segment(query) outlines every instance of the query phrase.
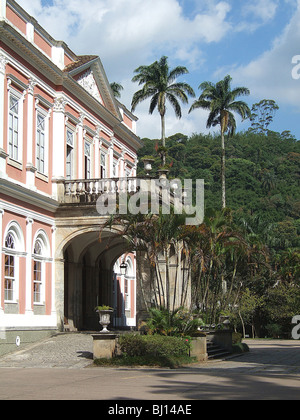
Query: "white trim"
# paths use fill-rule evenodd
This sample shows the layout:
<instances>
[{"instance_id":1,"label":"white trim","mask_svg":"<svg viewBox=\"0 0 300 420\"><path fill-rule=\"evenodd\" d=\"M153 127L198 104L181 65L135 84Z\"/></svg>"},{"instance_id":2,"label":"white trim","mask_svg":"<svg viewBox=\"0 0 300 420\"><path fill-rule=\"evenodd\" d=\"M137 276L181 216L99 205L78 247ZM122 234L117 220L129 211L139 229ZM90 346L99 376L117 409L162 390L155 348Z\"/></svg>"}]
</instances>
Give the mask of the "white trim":
<instances>
[{"instance_id":1,"label":"white trim","mask_svg":"<svg viewBox=\"0 0 300 420\"><path fill-rule=\"evenodd\" d=\"M9 157L8 162L10 161L15 162L22 163L23 159L23 131L24 127L23 123L24 117L24 101L26 92L24 90L23 94L22 94L12 86L12 80L7 76L8 84L8 116L7 127L8 127L7 134L7 144ZM14 153L14 139L12 145L13 146L12 155L10 155L9 144L9 134L10 122L9 124L10 116L10 100L11 96L17 99L18 103L18 132L17 141L17 158L15 158Z\"/></svg>"},{"instance_id":2,"label":"white trim","mask_svg":"<svg viewBox=\"0 0 300 420\"><path fill-rule=\"evenodd\" d=\"M4 211L1 207L0 210L0 241L2 242L3 224L3 219ZM0 315L4 314L3 313L3 309L1 304L2 300L2 283L1 281L0 290ZM0 273L2 273L2 267L3 255L0 249Z\"/></svg>"},{"instance_id":3,"label":"white trim","mask_svg":"<svg viewBox=\"0 0 300 420\"><path fill-rule=\"evenodd\" d=\"M9 211L23 217L35 219L33 220L46 224L50 226L54 226L54 219L39 214L33 211L29 211L17 205L4 202L0 200L0 204L2 209L8 211Z\"/></svg>"},{"instance_id":4,"label":"white trim","mask_svg":"<svg viewBox=\"0 0 300 420\"><path fill-rule=\"evenodd\" d=\"M50 328L57 329L57 317L55 312L50 315L37 315L19 314L5 314L5 313L1 315L0 322L0 329L11 329L9 330L40 328L44 329L45 328Z\"/></svg>"},{"instance_id":5,"label":"white trim","mask_svg":"<svg viewBox=\"0 0 300 420\"><path fill-rule=\"evenodd\" d=\"M3 245L2 250L4 255L14 256L14 262L13 295L13 300L6 300L4 295L4 303L18 303L19 299L19 291L20 273L19 268L20 260L19 262L20 257L24 256L25 246L24 238L22 230L19 224L15 220L8 223L3 236ZM5 243L6 239L9 234L11 234L15 241L15 249L10 249L5 247ZM4 279L5 281L5 274ZM5 289L5 283L4 286Z\"/></svg>"}]
</instances>

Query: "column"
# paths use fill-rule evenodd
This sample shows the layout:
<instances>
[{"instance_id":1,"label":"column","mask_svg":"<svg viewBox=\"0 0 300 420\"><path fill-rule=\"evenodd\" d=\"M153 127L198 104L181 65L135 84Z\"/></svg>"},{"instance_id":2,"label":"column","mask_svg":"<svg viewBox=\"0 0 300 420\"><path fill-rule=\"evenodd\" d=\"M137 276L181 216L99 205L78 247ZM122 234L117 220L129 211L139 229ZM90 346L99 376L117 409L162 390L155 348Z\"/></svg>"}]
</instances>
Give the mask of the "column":
<instances>
[{"instance_id":1,"label":"column","mask_svg":"<svg viewBox=\"0 0 300 420\"><path fill-rule=\"evenodd\" d=\"M0 20L4 20L6 17L6 0L0 0Z\"/></svg>"},{"instance_id":2,"label":"column","mask_svg":"<svg viewBox=\"0 0 300 420\"><path fill-rule=\"evenodd\" d=\"M7 61L4 55L0 54L0 177L4 177L6 173L6 159L8 155L5 151L4 148L4 107L5 85L5 73L6 65ZM0 10L0 18L1 16L1 8ZM2 7L2 2L1 5Z\"/></svg>"},{"instance_id":3,"label":"column","mask_svg":"<svg viewBox=\"0 0 300 420\"><path fill-rule=\"evenodd\" d=\"M84 159L83 135L83 124L85 116L81 113L79 117L80 122L77 126L77 149L78 169L78 174L77 178L80 179L84 179L85 177L83 165ZM74 158L75 162L76 162L76 157Z\"/></svg>"},{"instance_id":4,"label":"column","mask_svg":"<svg viewBox=\"0 0 300 420\"><path fill-rule=\"evenodd\" d=\"M99 139L99 135L97 134L94 138L94 178L99 179L100 177L100 160Z\"/></svg>"},{"instance_id":5,"label":"column","mask_svg":"<svg viewBox=\"0 0 300 420\"><path fill-rule=\"evenodd\" d=\"M3 266L2 268L3 260L2 248L3 240L3 220L4 210L2 209L0 209L0 315L4 313L4 309L2 307L2 293L3 289L2 272Z\"/></svg>"},{"instance_id":6,"label":"column","mask_svg":"<svg viewBox=\"0 0 300 420\"><path fill-rule=\"evenodd\" d=\"M27 152L26 175L26 183L29 188L34 188L35 182L35 173L36 169L33 160L33 153L34 131L34 86L36 85L36 81L30 78L29 82L28 95L28 99L27 104L28 102L27 113Z\"/></svg>"},{"instance_id":7,"label":"column","mask_svg":"<svg viewBox=\"0 0 300 420\"><path fill-rule=\"evenodd\" d=\"M121 154L119 170L119 177L121 178L125 177L125 167L124 163L125 151L123 150L122 149Z\"/></svg>"},{"instance_id":8,"label":"column","mask_svg":"<svg viewBox=\"0 0 300 420\"><path fill-rule=\"evenodd\" d=\"M114 142L112 138L111 140L111 146L110 144L108 155L109 153L109 177L112 178L113 176L113 171L114 155Z\"/></svg>"},{"instance_id":9,"label":"column","mask_svg":"<svg viewBox=\"0 0 300 420\"><path fill-rule=\"evenodd\" d=\"M27 218L26 221L26 294L25 311L26 315L33 315L32 298L32 242L32 227L34 222L32 218Z\"/></svg>"},{"instance_id":10,"label":"column","mask_svg":"<svg viewBox=\"0 0 300 420\"><path fill-rule=\"evenodd\" d=\"M57 199L60 193L58 186L65 178L65 120L64 116L65 106L66 103L63 96L59 96L55 98L53 112L53 147L52 151L53 161L53 197Z\"/></svg>"},{"instance_id":11,"label":"column","mask_svg":"<svg viewBox=\"0 0 300 420\"><path fill-rule=\"evenodd\" d=\"M51 256L52 260L51 264L52 266L51 273L52 271L51 286L51 314L55 314L56 312L56 305L55 286L55 254L56 244L55 239L56 227L54 226L53 225L51 229L52 237L51 244L52 250L52 254Z\"/></svg>"}]
</instances>

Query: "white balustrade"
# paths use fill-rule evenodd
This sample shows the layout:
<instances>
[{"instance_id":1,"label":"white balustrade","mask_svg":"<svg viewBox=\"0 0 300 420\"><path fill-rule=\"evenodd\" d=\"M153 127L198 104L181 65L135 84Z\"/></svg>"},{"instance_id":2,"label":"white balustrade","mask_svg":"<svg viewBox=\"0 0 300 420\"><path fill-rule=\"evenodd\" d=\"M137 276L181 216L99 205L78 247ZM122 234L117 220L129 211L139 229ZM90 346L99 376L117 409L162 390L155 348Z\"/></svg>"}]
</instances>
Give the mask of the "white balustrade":
<instances>
[{"instance_id":1,"label":"white balustrade","mask_svg":"<svg viewBox=\"0 0 300 420\"><path fill-rule=\"evenodd\" d=\"M139 180L136 178L107 178L103 179L92 179L70 180L66 180L64 183L65 187L64 202L69 203L91 203L96 202L99 196L105 193L132 193L137 191Z\"/></svg>"}]
</instances>

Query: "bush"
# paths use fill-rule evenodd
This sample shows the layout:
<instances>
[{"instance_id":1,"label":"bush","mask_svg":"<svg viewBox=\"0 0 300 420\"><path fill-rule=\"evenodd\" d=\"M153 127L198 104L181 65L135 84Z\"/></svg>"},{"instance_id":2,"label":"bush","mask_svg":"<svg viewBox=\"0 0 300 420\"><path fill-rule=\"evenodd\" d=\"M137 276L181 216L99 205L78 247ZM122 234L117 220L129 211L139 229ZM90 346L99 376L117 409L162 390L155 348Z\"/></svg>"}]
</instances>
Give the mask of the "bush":
<instances>
[{"instance_id":1,"label":"bush","mask_svg":"<svg viewBox=\"0 0 300 420\"><path fill-rule=\"evenodd\" d=\"M242 334L237 332L233 332L232 335L232 344L237 344L242 342Z\"/></svg>"},{"instance_id":2,"label":"bush","mask_svg":"<svg viewBox=\"0 0 300 420\"><path fill-rule=\"evenodd\" d=\"M165 308L150 308L149 313L149 318L147 322L148 334L157 334L165 336L175 336L179 337L190 336L197 332L199 327L204 325L202 320L198 318L194 318L191 313L183 308L179 308L174 311L169 311Z\"/></svg>"},{"instance_id":3,"label":"bush","mask_svg":"<svg viewBox=\"0 0 300 420\"><path fill-rule=\"evenodd\" d=\"M249 352L249 348L247 344L245 343L240 343L242 342L235 344L232 347L232 352L233 354L237 354L247 352Z\"/></svg>"},{"instance_id":4,"label":"bush","mask_svg":"<svg viewBox=\"0 0 300 420\"><path fill-rule=\"evenodd\" d=\"M278 338L281 336L283 329L281 325L274 323L273 324L269 324L265 327L267 331L268 336L274 338Z\"/></svg>"},{"instance_id":5,"label":"bush","mask_svg":"<svg viewBox=\"0 0 300 420\"><path fill-rule=\"evenodd\" d=\"M187 355L189 350L189 339L185 338L172 337L156 335L143 336L139 335L129 334L122 335L119 340L120 350L121 348L122 353L128 356L146 356L144 355L164 357L175 356L175 357Z\"/></svg>"}]
</instances>

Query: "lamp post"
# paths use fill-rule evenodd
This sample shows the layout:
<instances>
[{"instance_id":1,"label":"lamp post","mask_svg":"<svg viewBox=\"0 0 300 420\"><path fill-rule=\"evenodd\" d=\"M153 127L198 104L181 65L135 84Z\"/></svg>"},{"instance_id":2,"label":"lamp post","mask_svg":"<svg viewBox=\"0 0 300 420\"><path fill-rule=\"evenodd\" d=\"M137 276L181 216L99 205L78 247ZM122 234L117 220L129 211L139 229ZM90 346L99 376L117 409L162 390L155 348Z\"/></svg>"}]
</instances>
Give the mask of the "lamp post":
<instances>
[{"instance_id":1,"label":"lamp post","mask_svg":"<svg viewBox=\"0 0 300 420\"><path fill-rule=\"evenodd\" d=\"M120 266L121 275L124 276L125 276L127 268L127 264L123 261Z\"/></svg>"}]
</instances>

